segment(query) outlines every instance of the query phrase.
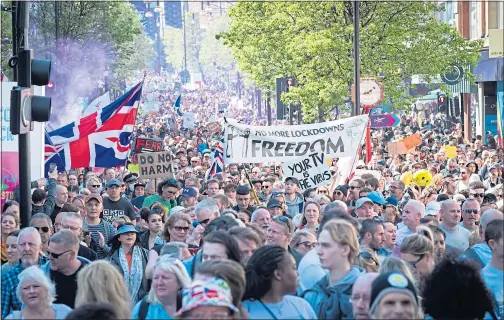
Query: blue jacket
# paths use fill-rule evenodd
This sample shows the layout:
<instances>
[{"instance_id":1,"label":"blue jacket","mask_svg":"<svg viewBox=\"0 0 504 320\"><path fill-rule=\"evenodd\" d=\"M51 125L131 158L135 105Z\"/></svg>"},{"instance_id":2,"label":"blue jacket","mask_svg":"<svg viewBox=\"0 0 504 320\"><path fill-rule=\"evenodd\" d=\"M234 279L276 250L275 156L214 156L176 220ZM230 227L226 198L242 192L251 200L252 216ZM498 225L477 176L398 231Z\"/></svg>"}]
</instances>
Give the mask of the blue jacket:
<instances>
[{"instance_id":1,"label":"blue jacket","mask_svg":"<svg viewBox=\"0 0 504 320\"><path fill-rule=\"evenodd\" d=\"M352 306L350 302L350 298L352 291L353 285L358 277L363 273L363 269L356 266L352 266L350 272L338 283L332 286L329 283L329 275L327 275L318 282L311 288L302 293L302 297L312 306L319 319L332 319L336 320L353 318Z\"/></svg>"},{"instance_id":2,"label":"blue jacket","mask_svg":"<svg viewBox=\"0 0 504 320\"><path fill-rule=\"evenodd\" d=\"M185 266L188 273L191 278L193 278L196 271L197 266L202 263L202 250L199 250L196 255L195 255L188 259L183 261L184 266Z\"/></svg>"}]
</instances>

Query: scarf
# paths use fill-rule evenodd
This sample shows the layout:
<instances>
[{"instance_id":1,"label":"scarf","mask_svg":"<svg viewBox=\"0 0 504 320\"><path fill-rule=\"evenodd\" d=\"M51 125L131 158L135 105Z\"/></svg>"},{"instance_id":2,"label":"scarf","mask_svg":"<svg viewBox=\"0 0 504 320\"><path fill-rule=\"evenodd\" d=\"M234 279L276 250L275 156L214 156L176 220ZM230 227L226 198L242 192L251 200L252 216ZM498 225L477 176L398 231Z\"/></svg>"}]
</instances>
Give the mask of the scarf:
<instances>
[{"instance_id":1,"label":"scarf","mask_svg":"<svg viewBox=\"0 0 504 320\"><path fill-rule=\"evenodd\" d=\"M138 293L142 283L143 273L143 269L142 256L140 250L141 250L138 246L134 246L132 252L132 258L131 269L129 268L123 248L119 248L119 258L124 277L125 282L131 297L133 305L137 304L138 298Z\"/></svg>"}]
</instances>

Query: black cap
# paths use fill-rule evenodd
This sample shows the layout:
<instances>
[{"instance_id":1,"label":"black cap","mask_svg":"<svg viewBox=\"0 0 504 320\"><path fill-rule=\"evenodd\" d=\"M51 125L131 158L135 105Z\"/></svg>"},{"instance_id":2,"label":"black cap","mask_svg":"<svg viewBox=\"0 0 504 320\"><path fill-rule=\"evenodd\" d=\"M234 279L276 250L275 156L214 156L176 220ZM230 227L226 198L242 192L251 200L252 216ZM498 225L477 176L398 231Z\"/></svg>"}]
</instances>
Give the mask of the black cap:
<instances>
[{"instance_id":1,"label":"black cap","mask_svg":"<svg viewBox=\"0 0 504 320\"><path fill-rule=\"evenodd\" d=\"M278 200L273 198L271 199L267 202L267 207L268 209L276 207L282 208L282 203Z\"/></svg>"},{"instance_id":2,"label":"black cap","mask_svg":"<svg viewBox=\"0 0 504 320\"><path fill-rule=\"evenodd\" d=\"M138 177L138 174L136 173L131 173L127 174L123 179L123 182L129 183L137 181Z\"/></svg>"},{"instance_id":3,"label":"black cap","mask_svg":"<svg viewBox=\"0 0 504 320\"><path fill-rule=\"evenodd\" d=\"M340 185L336 187L334 191L341 191L346 197L348 194L348 186L344 185Z\"/></svg>"},{"instance_id":4,"label":"black cap","mask_svg":"<svg viewBox=\"0 0 504 320\"><path fill-rule=\"evenodd\" d=\"M245 185L242 185L238 187L236 193L239 195L249 195L250 193L250 189L249 187Z\"/></svg>"},{"instance_id":5,"label":"black cap","mask_svg":"<svg viewBox=\"0 0 504 320\"><path fill-rule=\"evenodd\" d=\"M289 182L290 181L294 183L298 186L299 186L299 182L298 179L297 179L294 177L288 177L285 179L285 183Z\"/></svg>"},{"instance_id":6,"label":"black cap","mask_svg":"<svg viewBox=\"0 0 504 320\"><path fill-rule=\"evenodd\" d=\"M401 273L395 272L381 274L373 281L372 286L371 292L370 307L369 312L373 314L380 301L385 295L389 293L396 292L404 293L411 297L416 309L418 308L418 300L417 293L416 289L411 280Z\"/></svg>"},{"instance_id":7,"label":"black cap","mask_svg":"<svg viewBox=\"0 0 504 320\"><path fill-rule=\"evenodd\" d=\"M261 183L262 186L263 181L259 179L252 179L251 182L252 184Z\"/></svg>"}]
</instances>

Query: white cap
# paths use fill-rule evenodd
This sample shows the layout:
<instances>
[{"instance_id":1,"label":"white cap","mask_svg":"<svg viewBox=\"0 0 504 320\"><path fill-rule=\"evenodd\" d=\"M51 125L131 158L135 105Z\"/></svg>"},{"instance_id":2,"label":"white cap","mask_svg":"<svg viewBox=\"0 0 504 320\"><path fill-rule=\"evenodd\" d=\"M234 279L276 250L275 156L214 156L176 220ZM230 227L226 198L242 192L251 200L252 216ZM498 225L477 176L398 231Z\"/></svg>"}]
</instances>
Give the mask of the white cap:
<instances>
[{"instance_id":1,"label":"white cap","mask_svg":"<svg viewBox=\"0 0 504 320\"><path fill-rule=\"evenodd\" d=\"M436 216L439 214L441 207L440 203L433 201L428 203L425 209L425 214L427 215Z\"/></svg>"}]
</instances>

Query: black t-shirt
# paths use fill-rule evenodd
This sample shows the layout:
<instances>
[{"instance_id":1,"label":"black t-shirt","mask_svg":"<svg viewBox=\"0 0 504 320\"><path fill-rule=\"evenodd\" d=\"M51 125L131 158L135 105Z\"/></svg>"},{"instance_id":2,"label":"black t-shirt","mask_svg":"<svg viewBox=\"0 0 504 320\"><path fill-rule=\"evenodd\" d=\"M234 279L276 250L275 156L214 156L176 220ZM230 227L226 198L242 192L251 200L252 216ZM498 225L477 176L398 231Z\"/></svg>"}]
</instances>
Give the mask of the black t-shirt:
<instances>
[{"instance_id":1,"label":"black t-shirt","mask_svg":"<svg viewBox=\"0 0 504 320\"><path fill-rule=\"evenodd\" d=\"M79 248L78 255L79 256L87 259L91 261L94 261L98 259L97 254L97 253L88 247L81 244Z\"/></svg>"},{"instance_id":2,"label":"black t-shirt","mask_svg":"<svg viewBox=\"0 0 504 320\"><path fill-rule=\"evenodd\" d=\"M121 198L117 201L113 201L106 197L103 200L103 212L101 218L111 223L113 219L122 215L128 216L131 220L135 220L135 215L133 206L131 202L126 199Z\"/></svg>"},{"instance_id":3,"label":"black t-shirt","mask_svg":"<svg viewBox=\"0 0 504 320\"><path fill-rule=\"evenodd\" d=\"M54 303L64 304L73 309L74 307L77 290L77 276L81 269L82 270L85 265L82 263L78 270L74 274L67 276L59 272L55 271L50 271L51 278L55 284L56 290L56 299Z\"/></svg>"}]
</instances>

